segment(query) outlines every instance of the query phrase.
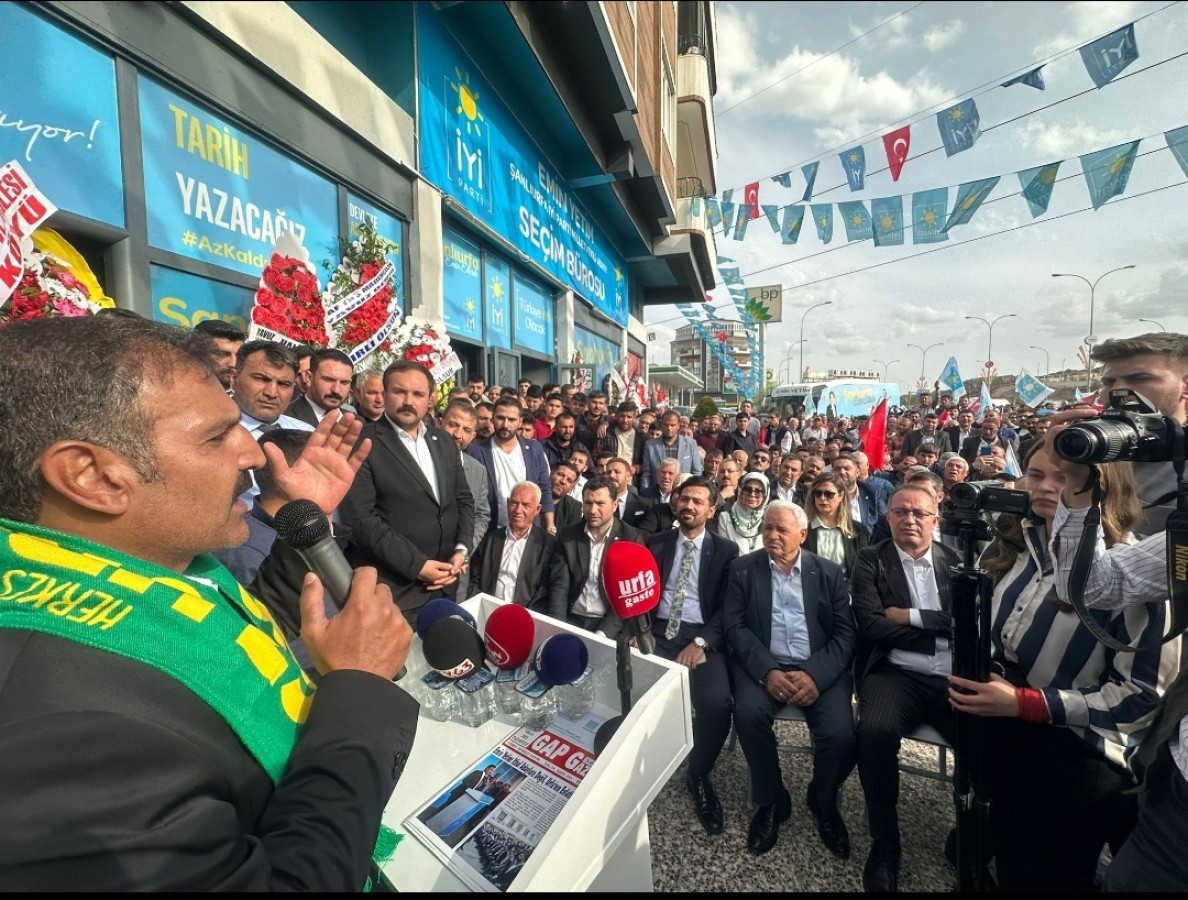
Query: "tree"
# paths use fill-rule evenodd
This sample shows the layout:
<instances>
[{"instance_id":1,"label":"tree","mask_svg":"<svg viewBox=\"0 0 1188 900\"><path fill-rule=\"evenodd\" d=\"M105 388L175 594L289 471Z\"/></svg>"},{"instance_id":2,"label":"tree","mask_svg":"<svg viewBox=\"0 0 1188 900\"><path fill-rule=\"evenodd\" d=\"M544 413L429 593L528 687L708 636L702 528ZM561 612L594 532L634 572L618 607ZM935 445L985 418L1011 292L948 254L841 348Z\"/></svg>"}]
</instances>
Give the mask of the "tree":
<instances>
[{"instance_id":1,"label":"tree","mask_svg":"<svg viewBox=\"0 0 1188 900\"><path fill-rule=\"evenodd\" d=\"M704 396L698 402L694 410L691 418L701 420L710 415L717 414L719 410L713 398L709 396Z\"/></svg>"}]
</instances>

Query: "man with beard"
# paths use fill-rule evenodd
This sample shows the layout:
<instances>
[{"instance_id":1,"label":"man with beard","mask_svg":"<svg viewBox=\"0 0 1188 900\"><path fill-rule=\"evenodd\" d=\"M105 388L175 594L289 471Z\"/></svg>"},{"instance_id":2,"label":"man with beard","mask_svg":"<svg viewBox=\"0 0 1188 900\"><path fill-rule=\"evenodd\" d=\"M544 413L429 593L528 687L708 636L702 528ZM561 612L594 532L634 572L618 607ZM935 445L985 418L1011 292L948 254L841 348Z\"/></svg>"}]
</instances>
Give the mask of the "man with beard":
<instances>
[{"instance_id":1,"label":"man with beard","mask_svg":"<svg viewBox=\"0 0 1188 900\"><path fill-rule=\"evenodd\" d=\"M550 479L554 508L554 522L558 531L580 520L582 516L582 503L569 494L578 482L578 473L570 462L560 462L553 469Z\"/></svg>"},{"instance_id":2,"label":"man with beard","mask_svg":"<svg viewBox=\"0 0 1188 900\"><path fill-rule=\"evenodd\" d=\"M375 442L372 454L360 469L340 509L343 522L352 529L351 558L354 565L375 565L381 582L390 586L395 602L414 625L417 612L432 597L455 595L458 576L467 563L473 542L474 504L454 439L447 433L423 424L436 386L429 371L415 362L401 360L385 369L385 416L378 422L364 426L364 436Z\"/></svg>"},{"instance_id":3,"label":"man with beard","mask_svg":"<svg viewBox=\"0 0 1188 900\"><path fill-rule=\"evenodd\" d=\"M552 435L541 442L543 451L551 469L561 462L568 461L575 450L582 450L588 460L589 449L576 440L576 424L574 416L567 412L562 412L557 418ZM585 466L579 471L579 475L585 475Z\"/></svg>"},{"instance_id":4,"label":"man with beard","mask_svg":"<svg viewBox=\"0 0 1188 900\"><path fill-rule=\"evenodd\" d=\"M373 369L354 375L354 383L351 389L351 395L357 415L365 422L376 422L383 416L385 408L384 401L383 378L382 373Z\"/></svg>"},{"instance_id":5,"label":"man with beard","mask_svg":"<svg viewBox=\"0 0 1188 900\"><path fill-rule=\"evenodd\" d=\"M606 394L600 391L592 391L587 396L587 403L584 415L577 417L577 439L589 448L594 449L601 438L605 436L609 428L608 407L608 399Z\"/></svg>"},{"instance_id":6,"label":"man with beard","mask_svg":"<svg viewBox=\"0 0 1188 900\"><path fill-rule=\"evenodd\" d=\"M193 331L208 336L213 344L218 378L227 393L233 394L236 376L238 351L246 340L246 335L238 328L222 319L208 319L195 324Z\"/></svg>"},{"instance_id":7,"label":"man with beard","mask_svg":"<svg viewBox=\"0 0 1188 900\"><path fill-rule=\"evenodd\" d=\"M493 434L494 428L493 418L494 412L494 406L492 402L483 401L475 405L476 418L475 435L476 439L483 440L489 438Z\"/></svg>"},{"instance_id":8,"label":"man with beard","mask_svg":"<svg viewBox=\"0 0 1188 900\"><path fill-rule=\"evenodd\" d=\"M478 461L465 452L475 437L475 427L477 419L474 408L468 399L457 399L446 408L442 418L442 429L453 437L458 448L464 472L474 503L474 531L471 548L472 554L487 533L491 517L489 505L489 494L486 470ZM459 573L458 597L468 597L468 570Z\"/></svg>"},{"instance_id":9,"label":"man with beard","mask_svg":"<svg viewBox=\"0 0 1188 900\"><path fill-rule=\"evenodd\" d=\"M702 428L695 438L698 445L707 452L714 450L722 451L726 441L726 434L722 429L722 419L718 413L712 413L706 416Z\"/></svg>"},{"instance_id":10,"label":"man with beard","mask_svg":"<svg viewBox=\"0 0 1188 900\"><path fill-rule=\"evenodd\" d=\"M879 520L887 511L887 500L869 484L858 479L858 467L855 461L848 457L839 457L833 464L831 471L841 479L846 488L846 496L843 501L849 505L851 518L855 525L861 524L869 538L873 536L875 526Z\"/></svg>"},{"instance_id":11,"label":"man with beard","mask_svg":"<svg viewBox=\"0 0 1188 900\"><path fill-rule=\"evenodd\" d=\"M507 524L507 500L515 484L526 480L535 484L541 489L542 502L541 525L550 533L555 533L552 498L549 480L549 468L540 442L518 435L522 412L520 402L514 397L501 397L494 409L494 432L491 438L471 443L466 451L486 468L488 483L488 500L493 522L501 526Z\"/></svg>"},{"instance_id":12,"label":"man with beard","mask_svg":"<svg viewBox=\"0 0 1188 900\"><path fill-rule=\"evenodd\" d=\"M722 602L729 566L738 556L738 546L708 531L705 525L715 514L717 496L711 482L698 476L685 481L676 497L678 525L647 538L646 544L658 563L662 593L653 627L657 655L690 669L690 689L694 712L694 746L689 758L685 783L693 798L695 814L707 834L719 834L723 829L722 807L709 776L730 731L733 702L726 659L726 638L722 615Z\"/></svg>"},{"instance_id":13,"label":"man with beard","mask_svg":"<svg viewBox=\"0 0 1188 900\"><path fill-rule=\"evenodd\" d=\"M341 351L333 348L325 348L315 352L311 360L309 382L305 395L294 400L285 413L315 427L328 413L335 421L343 412L342 407L349 393L353 375L353 368L349 357Z\"/></svg>"},{"instance_id":14,"label":"man with beard","mask_svg":"<svg viewBox=\"0 0 1188 900\"><path fill-rule=\"evenodd\" d=\"M792 502L802 507L804 506L806 487L801 481L803 466L801 459L793 454L782 458L777 474L777 481L773 498Z\"/></svg>"},{"instance_id":15,"label":"man with beard","mask_svg":"<svg viewBox=\"0 0 1188 900\"><path fill-rule=\"evenodd\" d=\"M476 405L483 401L486 388L484 377L479 373L475 372L470 374L467 379L466 392L472 403Z\"/></svg>"},{"instance_id":16,"label":"man with beard","mask_svg":"<svg viewBox=\"0 0 1188 900\"><path fill-rule=\"evenodd\" d=\"M628 461L631 465L631 475L633 479L638 480L643 458L644 448L647 438L635 425L639 409L632 401L624 401L617 406L615 416L615 427L609 429L593 449L597 454L606 452Z\"/></svg>"}]
</instances>

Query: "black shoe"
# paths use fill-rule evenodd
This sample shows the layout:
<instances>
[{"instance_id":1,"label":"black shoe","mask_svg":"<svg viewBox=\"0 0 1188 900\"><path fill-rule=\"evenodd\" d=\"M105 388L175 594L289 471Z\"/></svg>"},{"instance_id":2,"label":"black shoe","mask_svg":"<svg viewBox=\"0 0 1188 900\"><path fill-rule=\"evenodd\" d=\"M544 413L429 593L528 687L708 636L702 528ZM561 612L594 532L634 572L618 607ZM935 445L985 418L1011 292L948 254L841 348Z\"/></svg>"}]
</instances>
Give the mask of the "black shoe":
<instances>
[{"instance_id":1,"label":"black shoe","mask_svg":"<svg viewBox=\"0 0 1188 900\"><path fill-rule=\"evenodd\" d=\"M786 794L775 802L758 808L749 827L747 847L753 855L761 855L772 849L777 841L780 824L788 820L791 814L791 799Z\"/></svg>"},{"instance_id":2,"label":"black shoe","mask_svg":"<svg viewBox=\"0 0 1188 900\"><path fill-rule=\"evenodd\" d=\"M828 816L823 816L816 800L814 788L810 784L806 797L807 805L815 820L820 838L830 852L840 859L845 860L849 858L851 849L848 831L836 806Z\"/></svg>"},{"instance_id":3,"label":"black shoe","mask_svg":"<svg viewBox=\"0 0 1188 900\"><path fill-rule=\"evenodd\" d=\"M899 847L893 847L886 844L875 843L871 848L863 873L863 887L866 892L875 893L898 892L898 876L900 857Z\"/></svg>"},{"instance_id":4,"label":"black shoe","mask_svg":"<svg viewBox=\"0 0 1188 900\"><path fill-rule=\"evenodd\" d=\"M700 776L687 775L686 784L693 799L695 812L699 821L707 833L713 835L720 834L723 829L723 817L721 805L713 785L708 776Z\"/></svg>"}]
</instances>

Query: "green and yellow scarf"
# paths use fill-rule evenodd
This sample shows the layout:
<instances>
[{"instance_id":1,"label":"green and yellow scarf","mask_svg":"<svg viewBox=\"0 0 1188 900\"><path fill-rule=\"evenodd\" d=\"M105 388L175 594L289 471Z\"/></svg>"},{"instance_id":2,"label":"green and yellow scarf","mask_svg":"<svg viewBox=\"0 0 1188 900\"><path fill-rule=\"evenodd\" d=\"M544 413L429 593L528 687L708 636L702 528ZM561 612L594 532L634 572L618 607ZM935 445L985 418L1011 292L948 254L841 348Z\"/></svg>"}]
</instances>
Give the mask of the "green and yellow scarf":
<instances>
[{"instance_id":1,"label":"green and yellow scarf","mask_svg":"<svg viewBox=\"0 0 1188 900\"><path fill-rule=\"evenodd\" d=\"M282 633L265 606L243 589L217 560L208 555L198 556L183 575L78 537L0 518L0 627L42 632L146 663L184 684L220 714L275 783L281 778L311 704L315 687L293 658Z\"/></svg>"}]
</instances>

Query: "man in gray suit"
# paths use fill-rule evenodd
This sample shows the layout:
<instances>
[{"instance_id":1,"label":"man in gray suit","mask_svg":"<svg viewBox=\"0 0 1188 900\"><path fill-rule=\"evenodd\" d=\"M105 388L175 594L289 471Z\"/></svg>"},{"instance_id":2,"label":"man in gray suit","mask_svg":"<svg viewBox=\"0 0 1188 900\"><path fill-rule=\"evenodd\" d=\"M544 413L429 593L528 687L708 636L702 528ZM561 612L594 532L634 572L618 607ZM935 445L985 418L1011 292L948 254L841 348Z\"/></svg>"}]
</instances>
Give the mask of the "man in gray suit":
<instances>
[{"instance_id":1,"label":"man in gray suit","mask_svg":"<svg viewBox=\"0 0 1188 900\"><path fill-rule=\"evenodd\" d=\"M639 488L641 492L647 492L656 482L658 469L661 461L666 458L675 458L679 465L680 474L700 475L702 471L702 464L698 446L694 438L679 435L680 415L671 409L663 415L660 420L661 436L648 441L645 445Z\"/></svg>"},{"instance_id":2,"label":"man in gray suit","mask_svg":"<svg viewBox=\"0 0 1188 900\"><path fill-rule=\"evenodd\" d=\"M464 452L476 435L477 413L473 405L468 400L456 400L446 408L442 421L442 428L454 438L460 452L465 477L474 501L474 534L470 550L472 554L479 546L488 529L491 516L488 497L488 479L485 466ZM468 596L469 569L459 574L457 596L461 598Z\"/></svg>"}]
</instances>

